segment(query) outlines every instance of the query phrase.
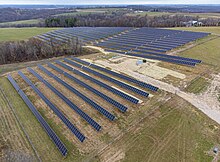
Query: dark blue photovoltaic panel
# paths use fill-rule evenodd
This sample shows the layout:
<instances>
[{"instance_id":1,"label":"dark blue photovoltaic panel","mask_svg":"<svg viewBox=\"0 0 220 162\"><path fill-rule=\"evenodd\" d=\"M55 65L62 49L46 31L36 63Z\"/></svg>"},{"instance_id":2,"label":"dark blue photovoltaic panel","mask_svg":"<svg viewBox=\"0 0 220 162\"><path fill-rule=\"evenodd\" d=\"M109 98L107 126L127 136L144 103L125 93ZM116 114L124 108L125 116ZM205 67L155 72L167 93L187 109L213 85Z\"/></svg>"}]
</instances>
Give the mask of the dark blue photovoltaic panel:
<instances>
[{"instance_id":1,"label":"dark blue photovoltaic panel","mask_svg":"<svg viewBox=\"0 0 220 162\"><path fill-rule=\"evenodd\" d=\"M53 111L63 122L71 131L82 143L85 139L85 136L70 122L56 106L48 99L47 98L47 97L43 95L35 85L20 71L18 73L24 80L38 95Z\"/></svg>"},{"instance_id":2,"label":"dark blue photovoltaic panel","mask_svg":"<svg viewBox=\"0 0 220 162\"><path fill-rule=\"evenodd\" d=\"M20 88L11 75L8 75L7 77L10 82L26 104L37 119L48 135L55 144L56 146L59 150L63 156L66 156L68 151L66 147L56 134L45 120L38 111L33 104L25 94Z\"/></svg>"},{"instance_id":3,"label":"dark blue photovoltaic panel","mask_svg":"<svg viewBox=\"0 0 220 162\"><path fill-rule=\"evenodd\" d=\"M107 80L120 86L138 94L146 97L149 95L147 92L141 90L134 87L122 82L115 79L107 76L91 69L84 66L82 66L82 69L85 70L85 71L93 74L100 77L101 78ZM76 63L70 60L64 58L65 61L70 64L74 66L76 66L74 65L78 63Z\"/></svg>"},{"instance_id":4,"label":"dark blue photovoltaic panel","mask_svg":"<svg viewBox=\"0 0 220 162\"><path fill-rule=\"evenodd\" d=\"M69 90L81 98L86 102L89 104L98 111L110 120L113 121L115 118L115 116L106 110L90 99L74 88L65 82L55 75L53 74L45 68L43 66L39 65L38 66L40 69L41 70L49 76L51 77L64 86Z\"/></svg>"},{"instance_id":5,"label":"dark blue photovoltaic panel","mask_svg":"<svg viewBox=\"0 0 220 162\"><path fill-rule=\"evenodd\" d=\"M58 96L72 109L78 114L95 129L98 131L101 129L101 126L88 115L80 109L66 97L55 88L48 82L45 80L37 73L31 68L28 68L29 71L42 82L51 90Z\"/></svg>"},{"instance_id":6,"label":"dark blue photovoltaic panel","mask_svg":"<svg viewBox=\"0 0 220 162\"><path fill-rule=\"evenodd\" d=\"M98 66L94 64L92 64L89 66L99 70L107 73L120 78L136 84L143 87L147 88L153 91L157 91L159 89L156 87L151 85L137 80L129 77L125 75L121 74L115 72L102 67ZM82 60L75 57L71 57L71 59L73 59L75 61L79 62L83 64L87 64L88 62Z\"/></svg>"},{"instance_id":7,"label":"dark blue photovoltaic panel","mask_svg":"<svg viewBox=\"0 0 220 162\"><path fill-rule=\"evenodd\" d=\"M67 77L75 82L80 85L97 95L106 101L118 108L121 112L125 112L127 111L127 107L126 107L118 102L116 101L104 94L85 83L74 77L68 73L65 72L54 65L49 63L48 62L48 66L53 69ZM71 69L73 68L69 67L71 71ZM53 77L53 75L50 76Z\"/></svg>"},{"instance_id":8,"label":"dark blue photovoltaic panel","mask_svg":"<svg viewBox=\"0 0 220 162\"><path fill-rule=\"evenodd\" d=\"M127 93L123 93L123 92L116 89L96 79L91 77L90 76L83 73L75 69L74 69L67 65L59 61L55 61L56 63L65 68L69 70L71 69L71 71L78 75L79 75L91 81L104 88L112 92L113 93L114 93L127 100L135 104L138 104L139 100L131 96L126 94Z\"/></svg>"}]
</instances>

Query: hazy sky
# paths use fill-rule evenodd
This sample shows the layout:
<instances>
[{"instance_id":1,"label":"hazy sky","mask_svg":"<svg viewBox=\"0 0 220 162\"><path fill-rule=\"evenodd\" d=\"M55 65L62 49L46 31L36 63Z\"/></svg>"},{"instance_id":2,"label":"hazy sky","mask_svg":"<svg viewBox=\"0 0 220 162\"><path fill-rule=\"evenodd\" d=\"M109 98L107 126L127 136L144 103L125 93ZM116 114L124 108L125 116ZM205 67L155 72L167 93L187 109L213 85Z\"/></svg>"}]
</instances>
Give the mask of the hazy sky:
<instances>
[{"instance_id":1,"label":"hazy sky","mask_svg":"<svg viewBox=\"0 0 220 162\"><path fill-rule=\"evenodd\" d=\"M70 4L74 5L81 4L220 4L220 0L0 0L0 4L55 4L53 5L60 4L64 5L66 4Z\"/></svg>"}]
</instances>

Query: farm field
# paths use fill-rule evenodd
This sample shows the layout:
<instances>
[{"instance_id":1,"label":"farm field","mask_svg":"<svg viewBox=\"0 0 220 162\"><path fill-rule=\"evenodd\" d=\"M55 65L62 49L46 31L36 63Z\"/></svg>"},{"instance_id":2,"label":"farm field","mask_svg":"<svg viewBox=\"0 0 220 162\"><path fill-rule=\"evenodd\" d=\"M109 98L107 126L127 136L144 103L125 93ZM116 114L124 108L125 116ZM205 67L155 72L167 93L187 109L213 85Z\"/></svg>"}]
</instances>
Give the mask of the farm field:
<instances>
[{"instance_id":1,"label":"farm field","mask_svg":"<svg viewBox=\"0 0 220 162\"><path fill-rule=\"evenodd\" d=\"M111 12L119 10L126 10L126 8L106 8L94 9L90 8L92 9L77 9L77 10L73 12L60 14L54 15L55 16L69 16L80 15L84 15L93 14L102 13Z\"/></svg>"},{"instance_id":2,"label":"farm field","mask_svg":"<svg viewBox=\"0 0 220 162\"><path fill-rule=\"evenodd\" d=\"M18 25L27 24L32 25L33 24L37 24L44 21L42 20L44 19L31 19L33 20L28 20L16 21L10 22L0 23L0 27L6 25Z\"/></svg>"},{"instance_id":3,"label":"farm field","mask_svg":"<svg viewBox=\"0 0 220 162\"><path fill-rule=\"evenodd\" d=\"M170 15L181 15L190 16L202 18L210 18L219 19L220 17L220 13L183 13L177 12L173 13L167 12L149 12L143 11L145 12L133 13L129 13L126 15L133 16L138 16L136 15L145 16L147 14L149 16L153 16L151 17L157 16L168 15L172 16Z\"/></svg>"},{"instance_id":4,"label":"farm field","mask_svg":"<svg viewBox=\"0 0 220 162\"><path fill-rule=\"evenodd\" d=\"M169 29L180 30L190 31L197 32L206 32L216 34L220 34L220 27L179 27L175 28L171 28Z\"/></svg>"},{"instance_id":5,"label":"farm field","mask_svg":"<svg viewBox=\"0 0 220 162\"><path fill-rule=\"evenodd\" d=\"M212 35L178 48L183 51L172 54L202 60L202 63L193 67L170 63L156 60L146 59L146 63L137 66L136 62L141 58L129 57L122 55L118 55L114 52L102 53L80 56L78 58L91 63L88 68L115 79L147 92L150 94L147 98L136 93L93 73L83 68L82 64L71 58L66 58L73 62L79 64L79 66L75 65L63 60L64 57L57 58L63 63L90 76L124 93L132 96L140 100L138 104L134 104L97 84L91 80L69 70L60 64L53 62L56 58L28 63L11 64L7 67L0 69L0 86L3 90L6 97L11 103L33 144L42 161L74 161L115 162L119 161L128 162L138 161L142 162L161 161L198 161L211 162L215 156L212 152L213 147L220 145L220 124L213 120L203 113L205 104L209 104L210 108L219 106L219 93L217 93L220 81L220 68L218 63L220 58L219 47L219 36ZM9 71L18 84L55 132L65 144L68 150L67 158L63 158L32 113L19 96L6 77ZM64 124L45 103L18 74L16 70L21 70L46 97L86 136L85 142L81 143L77 139ZM29 66L77 106L103 127L98 132L94 129L74 111L57 95L25 68ZM110 121L97 111L80 97L73 93L54 79L54 77L50 77L36 66L38 63L83 94L116 116L115 121ZM128 107L128 112L122 113L111 104L74 81L67 77L66 73L68 73L82 82L94 88L118 102ZM139 80L144 81L159 88L156 93L123 79L114 76L99 69L93 68L92 63L108 69ZM10 108L5 100L3 95L0 95L0 103L3 103L4 113L0 115L8 119L10 118L12 122L16 123L12 113L10 113ZM26 138L17 127L12 131L24 138L19 137L19 141L26 141L26 145L23 149L31 150ZM187 30L191 30L198 31L203 30L210 32L217 33L219 29L213 28L187 28ZM59 72L53 69L47 62L51 63L65 72ZM10 151L12 152L21 145L17 141ZM1 154L2 159L8 154L6 147ZM7 138L6 134L0 133L1 140ZM10 145L11 141L6 140L3 145ZM36 158L33 151L27 152ZM8 126L2 129L8 131Z\"/></svg>"},{"instance_id":6,"label":"farm field","mask_svg":"<svg viewBox=\"0 0 220 162\"><path fill-rule=\"evenodd\" d=\"M39 34L42 34L49 31L55 30L58 28L0 28L0 33L1 37L0 38L0 42L5 41L13 41L24 40L30 38Z\"/></svg>"}]
</instances>

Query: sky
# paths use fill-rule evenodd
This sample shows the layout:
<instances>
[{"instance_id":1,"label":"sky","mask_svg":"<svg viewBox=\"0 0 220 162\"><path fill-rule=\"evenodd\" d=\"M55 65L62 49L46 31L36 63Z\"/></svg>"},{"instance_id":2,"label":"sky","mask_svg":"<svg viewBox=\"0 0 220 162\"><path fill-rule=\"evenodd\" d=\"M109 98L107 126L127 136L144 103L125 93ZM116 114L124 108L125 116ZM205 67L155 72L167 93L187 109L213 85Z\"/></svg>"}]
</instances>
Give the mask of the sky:
<instances>
[{"instance_id":1,"label":"sky","mask_svg":"<svg viewBox=\"0 0 220 162\"><path fill-rule=\"evenodd\" d=\"M64 5L69 5L92 4L220 4L220 0L0 0L0 4L48 4L59 5L57 4Z\"/></svg>"}]
</instances>

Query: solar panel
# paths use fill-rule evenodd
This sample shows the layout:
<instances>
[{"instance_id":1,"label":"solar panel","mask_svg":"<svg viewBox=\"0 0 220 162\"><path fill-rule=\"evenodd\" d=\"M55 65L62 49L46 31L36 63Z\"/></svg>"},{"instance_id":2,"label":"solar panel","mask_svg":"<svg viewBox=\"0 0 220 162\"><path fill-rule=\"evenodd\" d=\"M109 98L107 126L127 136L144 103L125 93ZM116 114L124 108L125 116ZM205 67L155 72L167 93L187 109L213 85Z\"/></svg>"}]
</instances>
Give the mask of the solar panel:
<instances>
[{"instance_id":1,"label":"solar panel","mask_svg":"<svg viewBox=\"0 0 220 162\"><path fill-rule=\"evenodd\" d=\"M18 71L18 73L29 86L31 86L31 87L37 94L51 109L63 122L71 131L82 143L85 139L85 136L70 122L56 106L48 99L47 98L47 97L43 95L40 91L21 71Z\"/></svg>"},{"instance_id":2,"label":"solar panel","mask_svg":"<svg viewBox=\"0 0 220 162\"><path fill-rule=\"evenodd\" d=\"M20 96L23 100L34 115L37 119L48 135L54 143L63 156L66 156L68 151L66 147L60 139L49 125L41 115L33 104L25 94L20 88L11 75L6 76Z\"/></svg>"}]
</instances>

